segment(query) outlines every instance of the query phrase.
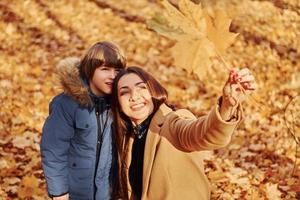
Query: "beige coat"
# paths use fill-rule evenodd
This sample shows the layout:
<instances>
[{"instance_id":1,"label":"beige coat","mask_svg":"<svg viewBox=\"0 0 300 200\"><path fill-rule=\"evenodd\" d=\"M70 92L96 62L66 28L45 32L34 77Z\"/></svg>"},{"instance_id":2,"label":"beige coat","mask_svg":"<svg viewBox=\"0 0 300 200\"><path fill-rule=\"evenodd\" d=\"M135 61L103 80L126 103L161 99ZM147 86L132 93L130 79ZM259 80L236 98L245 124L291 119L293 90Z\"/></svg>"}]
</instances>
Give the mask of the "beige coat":
<instances>
[{"instance_id":1,"label":"beige coat","mask_svg":"<svg viewBox=\"0 0 300 200\"><path fill-rule=\"evenodd\" d=\"M210 185L204 172L203 159L203 154L202 150L212 150L226 146L230 141L233 132L241 119L241 109L238 109L238 119L234 122L226 122L222 120L218 110L218 106L215 106L208 115L201 117L197 119L192 113L186 110L173 111L163 103L151 121L146 140L144 156L143 181L143 185L142 200L206 200L210 199ZM131 151L134 138L130 138L125 164L127 175L131 160ZM129 182L128 180L128 185L129 199L134 199Z\"/></svg>"}]
</instances>

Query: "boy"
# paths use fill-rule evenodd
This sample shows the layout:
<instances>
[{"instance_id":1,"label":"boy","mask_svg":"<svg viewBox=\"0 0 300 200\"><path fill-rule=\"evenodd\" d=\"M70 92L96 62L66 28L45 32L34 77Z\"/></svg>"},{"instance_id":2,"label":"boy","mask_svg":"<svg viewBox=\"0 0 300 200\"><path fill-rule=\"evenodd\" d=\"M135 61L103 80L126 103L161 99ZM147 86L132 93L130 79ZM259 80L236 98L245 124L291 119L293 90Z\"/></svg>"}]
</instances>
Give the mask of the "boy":
<instances>
[{"instance_id":1,"label":"boy","mask_svg":"<svg viewBox=\"0 0 300 200\"><path fill-rule=\"evenodd\" d=\"M120 69L125 68L126 64L126 60L121 50L114 44L110 42L98 42L89 49L81 61L75 58L69 58L61 61L58 66L58 75L64 92L55 97L50 104L49 111L49 115L44 124L41 143L42 164L47 184L49 196L56 200L78 199L91 200L110 199L112 186L115 172L114 168L116 160L111 127L112 119L110 111L110 95L114 78Z\"/></svg>"}]
</instances>

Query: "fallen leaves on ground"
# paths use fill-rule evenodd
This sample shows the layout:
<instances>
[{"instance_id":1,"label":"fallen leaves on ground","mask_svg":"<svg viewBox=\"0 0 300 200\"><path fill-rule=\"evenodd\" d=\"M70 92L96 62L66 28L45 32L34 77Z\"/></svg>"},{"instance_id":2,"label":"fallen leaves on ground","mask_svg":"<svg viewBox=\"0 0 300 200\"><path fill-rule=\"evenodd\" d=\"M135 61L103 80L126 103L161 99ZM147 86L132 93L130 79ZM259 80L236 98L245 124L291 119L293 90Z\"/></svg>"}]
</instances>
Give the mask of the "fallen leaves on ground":
<instances>
[{"instance_id":1,"label":"fallen leaves on ground","mask_svg":"<svg viewBox=\"0 0 300 200\"><path fill-rule=\"evenodd\" d=\"M81 56L92 43L102 40L111 40L117 43L126 51L129 65L140 65L154 75L169 90L169 102L180 108L188 108L199 116L205 113L214 105L220 94L221 87L226 80L227 70L214 60L209 72L199 80L197 76L174 66L173 54L168 49L174 46L175 42L148 29L145 22L164 9L156 1L140 0L121 1L117 0L68 1L32 0L28 1L2 0L0 4L0 27L2 31L0 35L0 103L0 199L8 200L17 199L47 199L46 185L41 166L39 150L39 143L43 123L48 114L48 105L53 96L60 92L55 78L54 69L58 61L67 56ZM278 2L268 1L228 0L226 10L230 16L235 16L230 28L234 32L239 33L235 41L223 56L231 67L248 67L255 75L258 85L256 97L263 104L259 106L249 103L243 104L245 119L233 136L231 142L226 148L211 152L206 152L205 171L212 185L212 199L228 199L251 200L280 199L291 200L300 199L300 152L296 150L296 141L291 132L299 138L299 103L300 49L299 45L300 31L299 1L287 0ZM186 43L177 46L184 55L193 52L197 55L197 43L190 42L186 51ZM182 34L180 30L173 27L161 28L174 38ZM230 43L218 42L220 51ZM229 21L224 19L224 26L228 27ZM208 44L206 52L212 51ZM196 27L201 28L201 19ZM201 76L205 72L200 70ZM285 118L285 111L289 115ZM199 13L200 17L206 14ZM204 56L202 62L206 62ZM197 59L192 56L191 60Z\"/></svg>"}]
</instances>

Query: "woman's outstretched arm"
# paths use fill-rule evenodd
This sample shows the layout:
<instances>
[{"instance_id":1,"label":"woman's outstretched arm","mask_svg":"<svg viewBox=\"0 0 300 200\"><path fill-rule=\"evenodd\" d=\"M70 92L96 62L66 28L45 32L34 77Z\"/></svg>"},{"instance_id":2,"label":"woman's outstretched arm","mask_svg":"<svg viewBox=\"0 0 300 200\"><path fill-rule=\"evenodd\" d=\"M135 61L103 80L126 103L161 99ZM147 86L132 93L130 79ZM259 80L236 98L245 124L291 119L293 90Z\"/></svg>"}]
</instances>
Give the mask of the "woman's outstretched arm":
<instances>
[{"instance_id":1,"label":"woman's outstretched arm","mask_svg":"<svg viewBox=\"0 0 300 200\"><path fill-rule=\"evenodd\" d=\"M255 85L254 78L248 69L241 69L243 70L230 72L228 80L224 87L222 97L218 105L214 106L208 115L203 116L197 119L187 110L179 110L169 115L164 126L169 131L163 131L165 137L174 145L179 149L185 151L189 151L210 150L220 148L225 146L230 142L232 134L238 125L242 118L242 112L241 105L249 91L255 90Z\"/></svg>"}]
</instances>

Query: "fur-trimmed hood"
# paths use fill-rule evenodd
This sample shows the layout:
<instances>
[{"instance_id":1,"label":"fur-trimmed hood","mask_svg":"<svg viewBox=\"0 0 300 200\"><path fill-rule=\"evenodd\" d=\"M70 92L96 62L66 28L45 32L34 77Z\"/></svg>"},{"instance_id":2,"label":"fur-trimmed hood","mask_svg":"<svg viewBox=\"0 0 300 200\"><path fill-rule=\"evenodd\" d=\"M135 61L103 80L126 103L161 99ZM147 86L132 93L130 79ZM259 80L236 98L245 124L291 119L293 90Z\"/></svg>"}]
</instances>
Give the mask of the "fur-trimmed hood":
<instances>
[{"instance_id":1,"label":"fur-trimmed hood","mask_svg":"<svg viewBox=\"0 0 300 200\"><path fill-rule=\"evenodd\" d=\"M92 105L93 105L92 99L90 98L89 93L88 85L85 85L79 74L78 63L79 65L80 59L76 57L69 57L60 61L57 66L57 73L60 84L65 94L71 97L79 103L80 105L88 107Z\"/></svg>"}]
</instances>

